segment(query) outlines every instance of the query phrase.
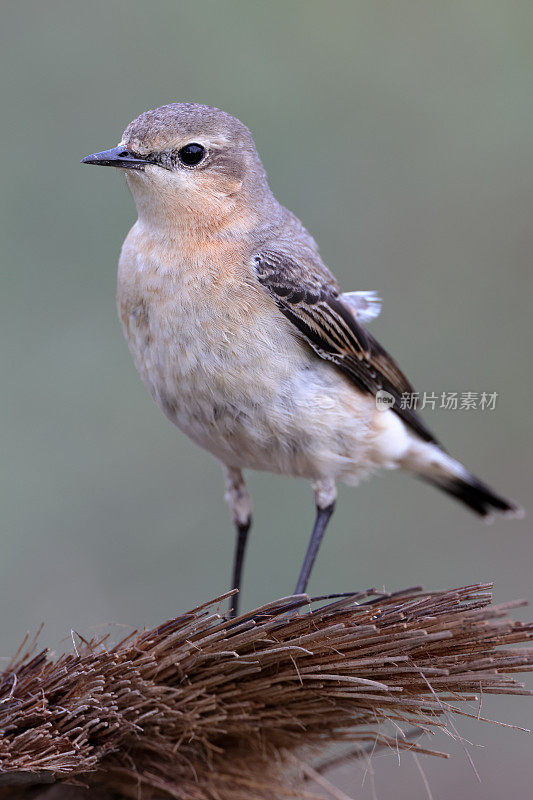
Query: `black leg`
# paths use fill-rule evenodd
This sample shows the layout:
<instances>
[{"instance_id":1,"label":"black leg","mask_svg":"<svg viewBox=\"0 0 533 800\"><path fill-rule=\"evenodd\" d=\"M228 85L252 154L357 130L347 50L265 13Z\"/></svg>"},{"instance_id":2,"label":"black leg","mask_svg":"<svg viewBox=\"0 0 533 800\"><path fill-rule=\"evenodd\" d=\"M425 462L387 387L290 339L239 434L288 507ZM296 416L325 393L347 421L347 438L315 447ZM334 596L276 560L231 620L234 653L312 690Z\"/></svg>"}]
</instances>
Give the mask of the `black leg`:
<instances>
[{"instance_id":1,"label":"black leg","mask_svg":"<svg viewBox=\"0 0 533 800\"><path fill-rule=\"evenodd\" d=\"M237 535L234 555L232 588L240 589L241 580L246 546L248 535L251 525L252 520L250 516L245 524L236 523L236 529ZM238 614L239 602L239 594L234 594L231 599L230 617L234 617Z\"/></svg>"},{"instance_id":2,"label":"black leg","mask_svg":"<svg viewBox=\"0 0 533 800\"><path fill-rule=\"evenodd\" d=\"M295 590L295 594L302 594L306 592L307 584L327 526L336 504L333 502L325 508L317 507L316 519L309 544L301 570Z\"/></svg>"},{"instance_id":3,"label":"black leg","mask_svg":"<svg viewBox=\"0 0 533 800\"><path fill-rule=\"evenodd\" d=\"M225 497L230 506L237 535L234 554L232 588L240 589L245 552L248 535L252 520L252 503L241 470L235 467L226 466L226 490ZM239 600L239 594L234 594L231 599L230 617L236 616L238 612Z\"/></svg>"}]
</instances>

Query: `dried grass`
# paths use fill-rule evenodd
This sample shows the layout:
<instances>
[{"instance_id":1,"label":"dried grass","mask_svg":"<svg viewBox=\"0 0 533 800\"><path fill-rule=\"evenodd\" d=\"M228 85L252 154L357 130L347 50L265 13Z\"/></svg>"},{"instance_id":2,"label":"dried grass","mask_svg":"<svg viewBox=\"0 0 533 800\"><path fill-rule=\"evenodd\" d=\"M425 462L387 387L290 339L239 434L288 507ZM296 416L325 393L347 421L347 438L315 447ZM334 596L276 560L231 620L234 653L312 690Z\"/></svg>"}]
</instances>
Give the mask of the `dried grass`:
<instances>
[{"instance_id":1,"label":"dried grass","mask_svg":"<svg viewBox=\"0 0 533 800\"><path fill-rule=\"evenodd\" d=\"M222 597L149 631L135 633L112 647L107 638L89 643L78 636L73 651L54 660L44 651L32 656L32 644L26 640L0 680L0 787L0 798L29 797L30 789L15 789L16 783L78 780L93 787L105 787L126 798L170 797L184 800L278 800L329 795L342 797L323 775L336 761L323 761L329 744L349 741L356 750L383 745L420 752L436 752L400 732L415 725L418 731L454 730L452 716L473 711L456 706L481 694L528 694L512 673L533 669L533 650L513 647L533 637L533 626L509 620L508 609L521 604L491 605L490 585L479 584L450 591L426 593L417 588L391 594L368 593L335 599L322 598L311 607L305 597L285 598L229 622L219 613Z\"/></svg>"}]
</instances>

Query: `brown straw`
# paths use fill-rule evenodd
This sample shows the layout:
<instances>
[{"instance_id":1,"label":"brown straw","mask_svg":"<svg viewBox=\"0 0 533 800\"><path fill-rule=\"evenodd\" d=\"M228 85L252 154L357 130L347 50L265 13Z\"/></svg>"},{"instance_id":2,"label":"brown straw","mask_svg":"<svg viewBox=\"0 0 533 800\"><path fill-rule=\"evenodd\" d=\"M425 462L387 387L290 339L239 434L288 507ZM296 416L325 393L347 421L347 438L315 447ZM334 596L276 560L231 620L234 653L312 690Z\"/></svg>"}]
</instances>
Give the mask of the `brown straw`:
<instances>
[{"instance_id":1,"label":"brown straw","mask_svg":"<svg viewBox=\"0 0 533 800\"><path fill-rule=\"evenodd\" d=\"M274 800L345 795L327 782L326 772L348 756L325 757L332 742L351 743L349 758L380 745L446 756L427 746L428 734L443 728L454 734L453 716L473 712L459 705L483 694L530 694L512 674L533 669L533 649L516 648L533 637L533 625L511 621L507 612L522 603L491 605L490 584L478 584L450 591L426 593L417 588L391 594L366 593L322 599L312 604L302 595L274 602L228 622L220 610L228 594L147 632L135 632L114 646L106 638L89 642L75 636L74 651L53 660L45 650L36 655L26 640L0 678L0 800L36 796L35 784L77 781L92 787L91 797L104 797L103 789L120 798L177 798L181 800ZM414 726L420 737L400 734Z\"/></svg>"}]
</instances>

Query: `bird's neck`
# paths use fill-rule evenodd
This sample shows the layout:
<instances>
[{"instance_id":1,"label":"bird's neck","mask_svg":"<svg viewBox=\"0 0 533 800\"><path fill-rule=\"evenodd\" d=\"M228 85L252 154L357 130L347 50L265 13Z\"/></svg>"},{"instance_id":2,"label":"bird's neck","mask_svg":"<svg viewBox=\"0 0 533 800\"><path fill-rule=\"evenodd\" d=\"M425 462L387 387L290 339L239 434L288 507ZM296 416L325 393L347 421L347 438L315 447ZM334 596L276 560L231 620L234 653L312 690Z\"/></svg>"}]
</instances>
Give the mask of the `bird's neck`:
<instances>
[{"instance_id":1,"label":"bird's neck","mask_svg":"<svg viewBox=\"0 0 533 800\"><path fill-rule=\"evenodd\" d=\"M266 191L251 197L236 190L235 192L205 191L189 192L185 195L180 195L170 191L166 192L160 188L159 192L147 191L147 186L132 173L128 180L137 208L139 220L139 226L152 236L179 245L182 250L189 247L193 249L204 244L208 245L214 241L240 241L244 239L257 238L268 220L275 216L268 212L271 206L278 206L267 185Z\"/></svg>"},{"instance_id":2,"label":"bird's neck","mask_svg":"<svg viewBox=\"0 0 533 800\"><path fill-rule=\"evenodd\" d=\"M178 242L182 245L189 241L194 242L200 240L208 241L221 238L232 238L239 235L239 229L254 224L249 214L244 214L237 204L231 203L222 204L217 208L208 206L204 203L188 207L178 203L166 202L164 198L158 198L157 204L141 196L135 197L140 226L154 236L158 236L162 239Z\"/></svg>"}]
</instances>

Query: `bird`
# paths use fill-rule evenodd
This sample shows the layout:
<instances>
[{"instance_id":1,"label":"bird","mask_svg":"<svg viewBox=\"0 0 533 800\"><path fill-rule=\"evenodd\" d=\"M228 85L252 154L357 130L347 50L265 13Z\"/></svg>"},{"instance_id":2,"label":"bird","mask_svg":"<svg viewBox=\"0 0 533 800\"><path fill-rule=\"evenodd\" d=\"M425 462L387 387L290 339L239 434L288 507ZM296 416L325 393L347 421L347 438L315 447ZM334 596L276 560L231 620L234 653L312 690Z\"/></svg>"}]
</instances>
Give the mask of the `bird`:
<instances>
[{"instance_id":1,"label":"bird","mask_svg":"<svg viewBox=\"0 0 533 800\"><path fill-rule=\"evenodd\" d=\"M123 169L139 215L122 246L118 269L117 305L124 331L137 370L159 408L173 424L221 462L225 472L225 493L236 531L232 587L240 590L246 546L252 521L252 502L242 471L248 469L307 479L312 485L317 514L294 593L303 595L336 501L338 482L354 486L377 470L400 468L439 488L486 520L496 513L520 517L520 506L493 491L444 450L416 410L401 399L415 391L392 357L368 331L366 325L380 313L380 298L372 291L344 292L322 259L315 241L299 219L275 199L249 129L237 118L217 108L190 102L175 102L144 112L127 126L118 146L85 157L81 163ZM237 591L231 598L230 616L236 617L239 608Z\"/></svg>"}]
</instances>

